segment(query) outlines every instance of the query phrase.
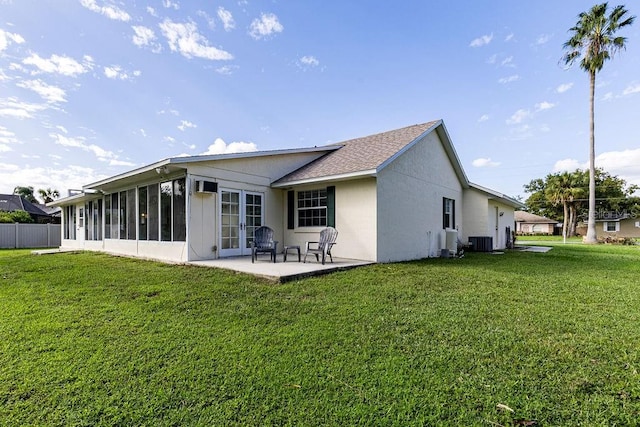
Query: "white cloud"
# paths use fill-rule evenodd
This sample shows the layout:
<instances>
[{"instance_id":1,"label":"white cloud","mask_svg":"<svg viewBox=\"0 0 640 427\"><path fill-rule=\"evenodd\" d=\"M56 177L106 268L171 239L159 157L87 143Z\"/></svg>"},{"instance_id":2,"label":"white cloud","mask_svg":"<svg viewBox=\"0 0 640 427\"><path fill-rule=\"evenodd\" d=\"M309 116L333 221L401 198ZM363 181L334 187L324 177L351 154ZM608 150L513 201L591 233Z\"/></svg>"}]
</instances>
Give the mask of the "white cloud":
<instances>
[{"instance_id":1,"label":"white cloud","mask_svg":"<svg viewBox=\"0 0 640 427\"><path fill-rule=\"evenodd\" d=\"M5 144L1 143L0 144L0 152L9 152L14 150L9 146Z\"/></svg>"},{"instance_id":2,"label":"white cloud","mask_svg":"<svg viewBox=\"0 0 640 427\"><path fill-rule=\"evenodd\" d=\"M24 38L18 34L6 32L0 28L0 52L4 51L8 47L11 42L21 44L25 42Z\"/></svg>"},{"instance_id":3,"label":"white cloud","mask_svg":"<svg viewBox=\"0 0 640 427\"><path fill-rule=\"evenodd\" d=\"M487 45L491 42L493 38L493 34L489 34L491 35L484 35L471 41L470 45L468 46L473 47L480 47L486 45Z\"/></svg>"},{"instance_id":4,"label":"white cloud","mask_svg":"<svg viewBox=\"0 0 640 427\"><path fill-rule=\"evenodd\" d=\"M485 114L481 116L478 120L479 123L483 122L488 121L490 117L488 116L490 115Z\"/></svg>"},{"instance_id":5,"label":"white cloud","mask_svg":"<svg viewBox=\"0 0 640 427\"><path fill-rule=\"evenodd\" d=\"M543 101L543 102L535 104L535 108L536 112L537 112L550 109L554 107L556 105L554 104L549 102Z\"/></svg>"},{"instance_id":6,"label":"white cloud","mask_svg":"<svg viewBox=\"0 0 640 427\"><path fill-rule=\"evenodd\" d=\"M105 178L108 176L98 174L90 168L72 165L63 168L43 167L31 167L23 165L19 166L8 164L0 164L0 193L11 193L16 185L23 185L27 184L37 188L54 188L60 191L61 196L67 196L67 190L71 188L79 188L88 183L97 181Z\"/></svg>"},{"instance_id":7,"label":"white cloud","mask_svg":"<svg viewBox=\"0 0 640 427\"><path fill-rule=\"evenodd\" d=\"M513 62L513 56L510 56L502 60L500 65L504 67L515 67L515 65Z\"/></svg>"},{"instance_id":8,"label":"white cloud","mask_svg":"<svg viewBox=\"0 0 640 427\"><path fill-rule=\"evenodd\" d=\"M132 74L128 74L127 72L123 71L121 67L117 65L110 67L104 67L104 73L106 77L111 79L126 80L131 80L135 77L137 77L142 73L136 69Z\"/></svg>"},{"instance_id":9,"label":"white cloud","mask_svg":"<svg viewBox=\"0 0 640 427\"><path fill-rule=\"evenodd\" d=\"M513 141L522 141L531 139L533 137L533 133L531 127L525 123L521 125L512 127L509 131L509 135L510 135L509 139Z\"/></svg>"},{"instance_id":10,"label":"white cloud","mask_svg":"<svg viewBox=\"0 0 640 427\"><path fill-rule=\"evenodd\" d=\"M490 64L495 64L497 61L498 55L496 54L494 54L487 59L487 63Z\"/></svg>"},{"instance_id":11,"label":"white cloud","mask_svg":"<svg viewBox=\"0 0 640 427\"><path fill-rule=\"evenodd\" d=\"M284 28L280 22L275 14L269 13L267 14L263 13L260 17L253 20L250 26L249 34L255 39L259 39L267 37L275 33L281 33Z\"/></svg>"},{"instance_id":12,"label":"white cloud","mask_svg":"<svg viewBox=\"0 0 640 427\"><path fill-rule=\"evenodd\" d=\"M604 95L603 95L601 99L604 101L608 101L614 98L613 92L608 92Z\"/></svg>"},{"instance_id":13,"label":"white cloud","mask_svg":"<svg viewBox=\"0 0 640 427\"><path fill-rule=\"evenodd\" d=\"M174 10L178 10L180 6L179 5L177 2L170 0L163 0L163 6L166 8L173 8Z\"/></svg>"},{"instance_id":14,"label":"white cloud","mask_svg":"<svg viewBox=\"0 0 640 427\"><path fill-rule=\"evenodd\" d=\"M209 45L208 40L198 33L196 24L192 22L188 23L175 23L170 19L166 18L160 25L163 34L167 39L171 51L178 52L188 58L195 57L212 60L229 60L234 58L231 54L223 50L218 49Z\"/></svg>"},{"instance_id":15,"label":"white cloud","mask_svg":"<svg viewBox=\"0 0 640 427\"><path fill-rule=\"evenodd\" d=\"M66 56L53 55L48 59L42 58L37 54L33 54L22 61L24 65L34 65L40 72L53 73L57 73L66 76L74 77L87 72L92 66L92 58L88 56L84 56L84 65L74 59ZM35 70L32 74L39 74Z\"/></svg>"},{"instance_id":16,"label":"white cloud","mask_svg":"<svg viewBox=\"0 0 640 427\"><path fill-rule=\"evenodd\" d=\"M479 158L472 161L472 165L479 168L486 167L496 167L500 165L501 164L500 162L492 161L491 158Z\"/></svg>"},{"instance_id":17,"label":"white cloud","mask_svg":"<svg viewBox=\"0 0 640 427\"><path fill-rule=\"evenodd\" d=\"M17 86L34 91L49 103L64 102L68 101L65 99L66 91L58 87L47 84L41 80L26 80L21 82L17 83Z\"/></svg>"},{"instance_id":18,"label":"white cloud","mask_svg":"<svg viewBox=\"0 0 640 427\"><path fill-rule=\"evenodd\" d=\"M215 69L216 72L222 75L229 75L233 74L234 70L238 69L238 66L231 65L224 65L226 66L219 67Z\"/></svg>"},{"instance_id":19,"label":"white cloud","mask_svg":"<svg viewBox=\"0 0 640 427\"><path fill-rule=\"evenodd\" d=\"M545 44L551 39L551 35L545 34L541 34L536 40L536 45L540 45Z\"/></svg>"},{"instance_id":20,"label":"white cloud","mask_svg":"<svg viewBox=\"0 0 640 427\"><path fill-rule=\"evenodd\" d=\"M300 58L300 63L301 63L308 66L317 66L319 65L319 61L313 56L302 56L304 57Z\"/></svg>"},{"instance_id":21,"label":"white cloud","mask_svg":"<svg viewBox=\"0 0 640 427\"><path fill-rule=\"evenodd\" d=\"M513 40L514 40L515 35L513 34L515 33L511 33L507 35L504 40L505 42L509 42Z\"/></svg>"},{"instance_id":22,"label":"white cloud","mask_svg":"<svg viewBox=\"0 0 640 427\"><path fill-rule=\"evenodd\" d=\"M158 17L158 15L156 11L153 7L149 6L147 6L146 9L149 14L154 17Z\"/></svg>"},{"instance_id":23,"label":"white cloud","mask_svg":"<svg viewBox=\"0 0 640 427\"><path fill-rule=\"evenodd\" d=\"M635 83L633 84L632 84L626 88L624 90L622 94L624 96L636 93L640 93L640 83Z\"/></svg>"},{"instance_id":24,"label":"white cloud","mask_svg":"<svg viewBox=\"0 0 640 427\"><path fill-rule=\"evenodd\" d=\"M199 10L196 12L198 16L202 17L207 22L208 26L210 29L214 29L216 25L215 22L214 18L211 17L207 12L202 10Z\"/></svg>"},{"instance_id":25,"label":"white cloud","mask_svg":"<svg viewBox=\"0 0 640 427\"><path fill-rule=\"evenodd\" d=\"M508 124L518 124L522 122L524 120L530 117L531 117L531 112L528 110L523 109L519 109L505 122Z\"/></svg>"},{"instance_id":26,"label":"white cloud","mask_svg":"<svg viewBox=\"0 0 640 427\"><path fill-rule=\"evenodd\" d=\"M33 117L32 113L44 110L48 106L40 104L32 104L20 101L16 98L12 97L13 98L0 99L0 117L10 117L22 119L31 118Z\"/></svg>"},{"instance_id":27,"label":"white cloud","mask_svg":"<svg viewBox=\"0 0 640 427\"><path fill-rule=\"evenodd\" d=\"M86 8L92 11L103 15L113 20L117 20L125 22L128 22L131 18L129 14L116 6L111 4L103 6L98 6L95 0L80 0L80 3Z\"/></svg>"},{"instance_id":28,"label":"white cloud","mask_svg":"<svg viewBox=\"0 0 640 427\"><path fill-rule=\"evenodd\" d=\"M180 125L178 127L179 130L183 131L188 128L196 128L197 126L197 125L191 122L186 120L182 120Z\"/></svg>"},{"instance_id":29,"label":"white cloud","mask_svg":"<svg viewBox=\"0 0 640 427\"><path fill-rule=\"evenodd\" d=\"M94 154L99 161L109 161L113 165L118 165L114 163L119 161L117 155L111 151L106 150L99 146L94 144L88 144L85 142L85 138L81 137L74 138L55 133L48 135L53 139L55 144L65 147L75 148L79 148L90 153Z\"/></svg>"},{"instance_id":30,"label":"white cloud","mask_svg":"<svg viewBox=\"0 0 640 427\"><path fill-rule=\"evenodd\" d=\"M516 74L514 75L513 75L499 79L498 82L502 84L506 84L520 80L520 76Z\"/></svg>"},{"instance_id":31,"label":"white cloud","mask_svg":"<svg viewBox=\"0 0 640 427\"><path fill-rule=\"evenodd\" d=\"M18 142L16 138L15 137L15 133L11 131L9 131L6 127L0 126L0 142L5 143L13 143Z\"/></svg>"},{"instance_id":32,"label":"white cloud","mask_svg":"<svg viewBox=\"0 0 640 427\"><path fill-rule=\"evenodd\" d=\"M257 147L255 143L241 142L234 142L227 144L220 138L216 138L213 144L212 143L202 155L225 154L233 153L252 152L257 151Z\"/></svg>"},{"instance_id":33,"label":"white cloud","mask_svg":"<svg viewBox=\"0 0 640 427\"><path fill-rule=\"evenodd\" d=\"M555 162L553 169L553 172L575 171L577 169L584 169L585 165L580 163L578 160L572 159L563 159ZM586 166L588 167L588 163Z\"/></svg>"},{"instance_id":34,"label":"white cloud","mask_svg":"<svg viewBox=\"0 0 640 427\"><path fill-rule=\"evenodd\" d=\"M566 83L559 85L556 89L556 90L558 93L562 93L566 92L572 88L574 84L572 83Z\"/></svg>"},{"instance_id":35,"label":"white cloud","mask_svg":"<svg viewBox=\"0 0 640 427\"><path fill-rule=\"evenodd\" d=\"M640 185L640 148L626 150L605 152L598 155L595 160L596 166L614 175L626 180L630 184Z\"/></svg>"},{"instance_id":36,"label":"white cloud","mask_svg":"<svg viewBox=\"0 0 640 427\"><path fill-rule=\"evenodd\" d=\"M132 40L135 45L139 47L151 47L155 53L159 52L161 48L160 44L156 42L157 37L152 29L144 26L131 26L135 33L132 37Z\"/></svg>"},{"instance_id":37,"label":"white cloud","mask_svg":"<svg viewBox=\"0 0 640 427\"><path fill-rule=\"evenodd\" d=\"M218 18L222 21L225 31L230 31L235 28L235 22L231 12L227 10L222 7L219 7L217 11Z\"/></svg>"}]
</instances>

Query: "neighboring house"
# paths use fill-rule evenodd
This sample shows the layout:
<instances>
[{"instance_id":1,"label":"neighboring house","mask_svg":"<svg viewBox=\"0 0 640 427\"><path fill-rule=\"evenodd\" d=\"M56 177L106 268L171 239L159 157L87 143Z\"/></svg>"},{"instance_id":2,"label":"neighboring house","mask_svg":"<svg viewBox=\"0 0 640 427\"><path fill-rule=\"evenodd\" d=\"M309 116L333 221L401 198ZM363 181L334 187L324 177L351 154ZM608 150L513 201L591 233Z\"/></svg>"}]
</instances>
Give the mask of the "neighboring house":
<instances>
[{"instance_id":1,"label":"neighboring house","mask_svg":"<svg viewBox=\"0 0 640 427\"><path fill-rule=\"evenodd\" d=\"M281 245L303 245L305 241L316 240L321 229L329 224L339 230L338 244L332 250L334 256L380 262L397 261L439 256L442 249L451 245L452 236L463 242L474 236L488 237L493 249L502 249L507 245L508 232L514 224L514 209L525 207L516 200L469 182L442 121L435 121L320 147L245 153L170 158L85 186L82 193L55 201L49 206L61 206L63 213L63 247L79 248L180 262L250 254L250 243L254 230L261 225L270 225Z\"/></svg>"},{"instance_id":2,"label":"neighboring house","mask_svg":"<svg viewBox=\"0 0 640 427\"><path fill-rule=\"evenodd\" d=\"M30 202L20 195L12 195L0 194L0 211L12 212L15 211L27 211L35 223L48 223L52 222L51 216L46 212L41 209L35 204Z\"/></svg>"},{"instance_id":3,"label":"neighboring house","mask_svg":"<svg viewBox=\"0 0 640 427\"><path fill-rule=\"evenodd\" d=\"M605 213L599 212L596 221L596 231L599 238L613 237L624 238L640 238L640 218L637 214L624 212L615 212ZM586 236L587 224L580 224L577 231Z\"/></svg>"},{"instance_id":4,"label":"neighboring house","mask_svg":"<svg viewBox=\"0 0 640 427\"><path fill-rule=\"evenodd\" d=\"M51 222L52 223L56 224L60 224L61 222L61 218L62 214L61 212L61 208L56 206L48 206L45 204L36 203L34 205L43 211L50 216Z\"/></svg>"},{"instance_id":5,"label":"neighboring house","mask_svg":"<svg viewBox=\"0 0 640 427\"><path fill-rule=\"evenodd\" d=\"M516 233L521 234L527 235L530 234L537 235L556 235L561 234L562 223L548 218L523 211L515 211Z\"/></svg>"}]
</instances>

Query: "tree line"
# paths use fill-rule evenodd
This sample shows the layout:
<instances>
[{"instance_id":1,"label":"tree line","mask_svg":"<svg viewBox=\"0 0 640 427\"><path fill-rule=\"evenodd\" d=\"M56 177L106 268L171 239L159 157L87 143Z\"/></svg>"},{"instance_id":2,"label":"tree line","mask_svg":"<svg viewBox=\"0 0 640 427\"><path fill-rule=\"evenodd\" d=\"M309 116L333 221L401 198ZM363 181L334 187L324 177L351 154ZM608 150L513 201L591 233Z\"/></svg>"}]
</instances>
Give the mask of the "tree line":
<instances>
[{"instance_id":1,"label":"tree line","mask_svg":"<svg viewBox=\"0 0 640 427\"><path fill-rule=\"evenodd\" d=\"M589 171L577 169L572 172L560 172L549 174L544 178L532 179L530 183L524 186L524 192L531 194L525 202L528 212L563 222L563 235L569 237L575 236L578 222L587 220L589 208ZM628 183L623 179L613 175L601 169L595 168L595 218L599 219L608 218L615 218L625 215L640 214L640 197L633 196L635 192L640 189L638 185Z\"/></svg>"}]
</instances>

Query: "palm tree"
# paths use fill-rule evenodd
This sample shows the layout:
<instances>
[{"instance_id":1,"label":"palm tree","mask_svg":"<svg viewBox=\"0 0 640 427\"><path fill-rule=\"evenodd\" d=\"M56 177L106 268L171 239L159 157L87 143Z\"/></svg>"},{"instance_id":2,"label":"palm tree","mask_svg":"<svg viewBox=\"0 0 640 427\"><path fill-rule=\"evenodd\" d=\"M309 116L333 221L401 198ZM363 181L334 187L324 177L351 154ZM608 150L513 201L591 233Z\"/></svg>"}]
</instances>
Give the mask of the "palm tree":
<instances>
[{"instance_id":1,"label":"palm tree","mask_svg":"<svg viewBox=\"0 0 640 427\"><path fill-rule=\"evenodd\" d=\"M38 192L41 198L45 204L53 201L60 196L59 192L55 189L53 190L50 188L45 189L39 189Z\"/></svg>"},{"instance_id":2,"label":"palm tree","mask_svg":"<svg viewBox=\"0 0 640 427\"><path fill-rule=\"evenodd\" d=\"M563 225L562 234L564 238L569 237L568 232L570 225L570 215L569 208L570 204L569 200L571 196L572 182L571 175L567 172L547 176L547 185L545 189L546 197L555 205L562 204L563 210Z\"/></svg>"},{"instance_id":3,"label":"palm tree","mask_svg":"<svg viewBox=\"0 0 640 427\"><path fill-rule=\"evenodd\" d=\"M625 48L626 38L614 35L618 30L633 23L635 16L628 16L628 12L623 5L616 6L608 15L608 2L593 6L588 12L579 13L577 24L569 30L572 34L570 39L562 47L567 51L562 58L566 65L571 65L581 57L580 67L590 75L590 133L588 225L585 243L597 243L595 221L595 142L594 111L595 82L597 73L602 69L605 62L613 57L616 53Z\"/></svg>"}]
</instances>

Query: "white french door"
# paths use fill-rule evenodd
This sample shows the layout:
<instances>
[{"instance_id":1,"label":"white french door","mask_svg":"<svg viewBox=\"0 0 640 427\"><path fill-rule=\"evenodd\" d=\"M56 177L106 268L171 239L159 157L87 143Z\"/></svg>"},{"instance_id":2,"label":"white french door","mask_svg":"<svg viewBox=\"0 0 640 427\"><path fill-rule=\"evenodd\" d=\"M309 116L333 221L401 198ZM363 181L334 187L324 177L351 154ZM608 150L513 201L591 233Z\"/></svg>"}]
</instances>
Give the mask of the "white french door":
<instances>
[{"instance_id":1,"label":"white french door","mask_svg":"<svg viewBox=\"0 0 640 427\"><path fill-rule=\"evenodd\" d=\"M221 189L221 193L219 210L220 214L220 256L222 257L246 255L250 253L250 243L253 238L255 229L263 225L264 211L264 195L261 193L230 189Z\"/></svg>"}]
</instances>

